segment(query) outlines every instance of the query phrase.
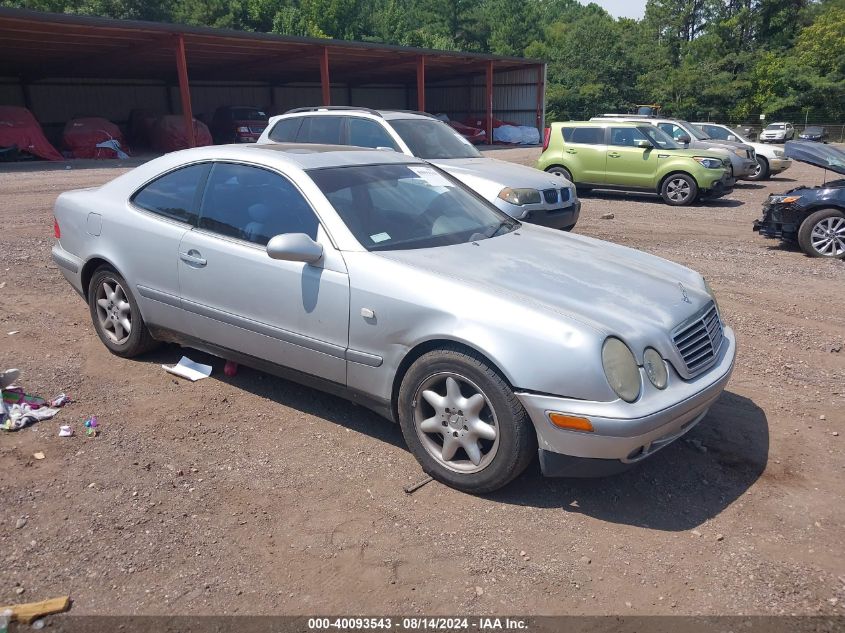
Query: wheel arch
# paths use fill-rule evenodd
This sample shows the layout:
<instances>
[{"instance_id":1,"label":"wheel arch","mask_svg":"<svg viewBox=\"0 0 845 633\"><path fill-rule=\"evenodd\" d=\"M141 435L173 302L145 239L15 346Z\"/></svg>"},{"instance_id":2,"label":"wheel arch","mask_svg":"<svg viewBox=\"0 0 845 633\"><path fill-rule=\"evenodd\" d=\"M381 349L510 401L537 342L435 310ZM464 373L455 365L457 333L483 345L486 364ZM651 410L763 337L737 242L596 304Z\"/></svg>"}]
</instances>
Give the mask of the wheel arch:
<instances>
[{"instance_id":1,"label":"wheel arch","mask_svg":"<svg viewBox=\"0 0 845 633\"><path fill-rule=\"evenodd\" d=\"M666 180L675 175L683 175L692 179L700 191L701 187L697 178L690 172L680 168L676 168L669 171L658 180L656 190L659 195L662 191L663 186Z\"/></svg>"},{"instance_id":2,"label":"wheel arch","mask_svg":"<svg viewBox=\"0 0 845 633\"><path fill-rule=\"evenodd\" d=\"M515 388L512 381L489 354L464 341L441 337L420 342L408 350L400 362L394 375L391 391L391 410L394 420L398 422L398 397L401 384L408 370L414 362L427 353L439 349L449 349L480 356L508 385L511 389Z\"/></svg>"},{"instance_id":3,"label":"wheel arch","mask_svg":"<svg viewBox=\"0 0 845 633\"><path fill-rule=\"evenodd\" d=\"M575 179L576 175L573 171L572 168L566 165L559 161L545 167L543 170L544 172L548 173L555 168L560 168L564 169L571 174L573 179L572 181L575 185Z\"/></svg>"},{"instance_id":4,"label":"wheel arch","mask_svg":"<svg viewBox=\"0 0 845 633\"><path fill-rule=\"evenodd\" d=\"M85 298L87 301L89 286L92 278L96 270L102 266L108 266L123 276L119 269L112 262L105 258L98 255L88 259L83 266L80 275L80 279Z\"/></svg>"}]
</instances>

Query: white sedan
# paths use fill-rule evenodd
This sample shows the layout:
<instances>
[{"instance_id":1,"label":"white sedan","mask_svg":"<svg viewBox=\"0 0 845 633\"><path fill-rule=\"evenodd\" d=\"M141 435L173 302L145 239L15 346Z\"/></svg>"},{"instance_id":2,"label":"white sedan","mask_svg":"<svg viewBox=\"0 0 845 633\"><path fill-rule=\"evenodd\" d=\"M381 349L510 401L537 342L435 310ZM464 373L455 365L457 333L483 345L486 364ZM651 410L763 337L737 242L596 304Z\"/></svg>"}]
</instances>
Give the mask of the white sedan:
<instances>
[{"instance_id":1,"label":"white sedan","mask_svg":"<svg viewBox=\"0 0 845 633\"><path fill-rule=\"evenodd\" d=\"M793 161L786 157L783 150L764 143L755 143L739 131L720 124L708 123L695 123L698 127L702 128L709 136L715 139L738 141L752 146L755 150L758 165L756 171L747 179L752 180L765 180L784 171L792 166Z\"/></svg>"}]
</instances>

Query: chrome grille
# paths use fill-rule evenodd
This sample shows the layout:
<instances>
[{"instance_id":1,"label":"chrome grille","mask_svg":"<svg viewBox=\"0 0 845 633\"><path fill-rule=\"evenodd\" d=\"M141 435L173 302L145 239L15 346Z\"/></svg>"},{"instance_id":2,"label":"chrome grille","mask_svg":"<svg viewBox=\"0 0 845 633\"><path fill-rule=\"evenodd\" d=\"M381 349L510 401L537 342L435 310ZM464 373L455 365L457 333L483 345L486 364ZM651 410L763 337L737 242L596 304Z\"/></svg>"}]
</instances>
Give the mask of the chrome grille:
<instances>
[{"instance_id":1,"label":"chrome grille","mask_svg":"<svg viewBox=\"0 0 845 633\"><path fill-rule=\"evenodd\" d=\"M549 204L553 204L558 202L558 191L555 189L548 189L542 191L545 202Z\"/></svg>"},{"instance_id":2,"label":"chrome grille","mask_svg":"<svg viewBox=\"0 0 845 633\"><path fill-rule=\"evenodd\" d=\"M256 134L261 134L266 128L267 127L263 125L261 126L249 126L249 129L251 133Z\"/></svg>"},{"instance_id":3,"label":"chrome grille","mask_svg":"<svg viewBox=\"0 0 845 633\"><path fill-rule=\"evenodd\" d=\"M723 328L715 304L711 302L704 310L692 320L677 328L673 336L674 343L685 364L689 374L694 375L703 371L714 362L723 339Z\"/></svg>"},{"instance_id":4,"label":"chrome grille","mask_svg":"<svg viewBox=\"0 0 845 633\"><path fill-rule=\"evenodd\" d=\"M570 197L570 189L568 188L564 188L560 189L560 202L565 202L569 201Z\"/></svg>"}]
</instances>

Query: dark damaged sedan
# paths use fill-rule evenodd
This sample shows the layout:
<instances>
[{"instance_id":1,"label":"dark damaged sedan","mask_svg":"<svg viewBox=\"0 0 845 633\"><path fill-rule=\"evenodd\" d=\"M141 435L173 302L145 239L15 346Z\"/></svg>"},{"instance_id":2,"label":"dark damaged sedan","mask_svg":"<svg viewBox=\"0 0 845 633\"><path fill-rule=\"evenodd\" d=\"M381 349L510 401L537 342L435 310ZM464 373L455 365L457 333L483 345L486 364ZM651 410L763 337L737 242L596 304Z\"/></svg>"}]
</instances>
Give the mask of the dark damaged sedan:
<instances>
[{"instance_id":1,"label":"dark damaged sedan","mask_svg":"<svg viewBox=\"0 0 845 633\"><path fill-rule=\"evenodd\" d=\"M845 259L845 179L839 179L816 186L801 186L779 195L770 195L764 204L763 218L754 222L754 230L766 237L798 242L801 248L808 256ZM793 141L785 143L785 153L787 157L813 165L834 173L845 175L845 152L831 146L805 141Z\"/></svg>"}]
</instances>

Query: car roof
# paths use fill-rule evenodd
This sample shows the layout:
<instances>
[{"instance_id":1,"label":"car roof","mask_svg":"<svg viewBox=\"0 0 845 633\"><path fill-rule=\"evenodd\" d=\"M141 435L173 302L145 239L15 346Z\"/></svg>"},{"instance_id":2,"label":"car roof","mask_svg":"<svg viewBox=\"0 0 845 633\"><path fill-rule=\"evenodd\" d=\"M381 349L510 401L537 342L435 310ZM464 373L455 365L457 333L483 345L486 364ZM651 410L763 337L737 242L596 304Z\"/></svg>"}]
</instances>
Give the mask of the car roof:
<instances>
[{"instance_id":1,"label":"car roof","mask_svg":"<svg viewBox=\"0 0 845 633\"><path fill-rule=\"evenodd\" d=\"M625 121L608 118L606 119L598 119L586 121L569 121L555 122L551 125L561 125L587 127L603 127L612 124L615 126L637 127L639 122L633 121Z\"/></svg>"},{"instance_id":2,"label":"car roof","mask_svg":"<svg viewBox=\"0 0 845 633\"><path fill-rule=\"evenodd\" d=\"M377 110L365 107L347 106L315 106L311 107L296 108L275 116L273 118L300 116L359 116L363 115L386 120L409 119L432 120L440 120L428 113L410 110Z\"/></svg>"},{"instance_id":3,"label":"car roof","mask_svg":"<svg viewBox=\"0 0 845 633\"><path fill-rule=\"evenodd\" d=\"M393 151L334 145L285 143L274 143L270 144L237 144L208 146L179 151L165 156L178 156L182 162L202 160L229 160L251 162L262 162L269 166L282 164L293 165L304 170L328 167L386 164L426 164L422 160Z\"/></svg>"}]
</instances>

